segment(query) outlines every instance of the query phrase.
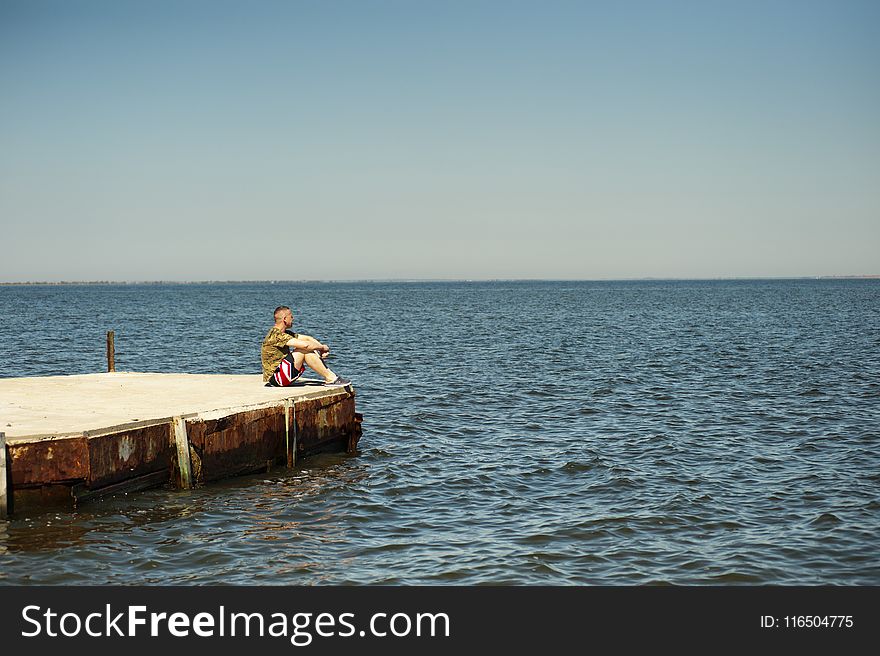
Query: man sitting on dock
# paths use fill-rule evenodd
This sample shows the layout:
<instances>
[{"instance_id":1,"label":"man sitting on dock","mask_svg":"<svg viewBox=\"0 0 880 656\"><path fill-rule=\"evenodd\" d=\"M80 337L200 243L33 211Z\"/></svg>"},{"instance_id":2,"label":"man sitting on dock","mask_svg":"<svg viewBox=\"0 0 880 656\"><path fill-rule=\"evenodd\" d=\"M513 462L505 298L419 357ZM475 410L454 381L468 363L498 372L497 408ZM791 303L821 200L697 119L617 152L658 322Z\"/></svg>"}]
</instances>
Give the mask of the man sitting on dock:
<instances>
[{"instance_id":1,"label":"man sitting on dock","mask_svg":"<svg viewBox=\"0 0 880 656\"><path fill-rule=\"evenodd\" d=\"M263 371L263 380L269 387L290 386L304 373L306 364L324 379L325 385L342 386L350 384L350 381L334 374L324 363L330 352L329 347L309 335L298 334L290 330L294 319L291 309L286 306L278 306L274 312L274 325L263 340L261 348L261 356Z\"/></svg>"}]
</instances>

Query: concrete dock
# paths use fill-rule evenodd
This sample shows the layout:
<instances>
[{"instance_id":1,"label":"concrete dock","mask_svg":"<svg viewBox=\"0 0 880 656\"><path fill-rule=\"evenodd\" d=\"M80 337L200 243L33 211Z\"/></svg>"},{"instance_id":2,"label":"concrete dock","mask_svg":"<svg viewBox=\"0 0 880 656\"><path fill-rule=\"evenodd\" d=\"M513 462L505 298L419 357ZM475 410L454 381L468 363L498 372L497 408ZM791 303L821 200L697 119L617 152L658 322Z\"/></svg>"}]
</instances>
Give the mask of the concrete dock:
<instances>
[{"instance_id":1,"label":"concrete dock","mask_svg":"<svg viewBox=\"0 0 880 656\"><path fill-rule=\"evenodd\" d=\"M335 450L353 452L359 439L361 417L355 410L353 388L308 384L287 388L266 388L258 375L209 375L112 372L95 374L25 378L0 378L0 434L5 433L5 473L0 467L0 488L5 484L8 513L62 502L74 505L108 494L140 490L170 484L181 489L235 475L265 470L279 463L294 466L299 459L315 452Z\"/></svg>"}]
</instances>

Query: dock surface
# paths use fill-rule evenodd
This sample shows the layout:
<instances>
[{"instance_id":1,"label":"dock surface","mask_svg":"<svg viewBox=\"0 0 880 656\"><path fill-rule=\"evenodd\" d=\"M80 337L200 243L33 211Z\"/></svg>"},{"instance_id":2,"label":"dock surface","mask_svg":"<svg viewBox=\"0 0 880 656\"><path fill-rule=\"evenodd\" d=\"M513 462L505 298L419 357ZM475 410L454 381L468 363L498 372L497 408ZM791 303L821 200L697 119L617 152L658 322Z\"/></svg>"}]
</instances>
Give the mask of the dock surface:
<instances>
[{"instance_id":1,"label":"dock surface","mask_svg":"<svg viewBox=\"0 0 880 656\"><path fill-rule=\"evenodd\" d=\"M16 378L0 378L0 431L6 432L7 442L13 443L106 430L116 426L167 422L174 416L200 416L211 419L213 414L272 406L287 398L298 399L326 397L337 394L345 388L324 386L319 384L284 388L264 387L261 375L231 375L122 372L77 375Z\"/></svg>"},{"instance_id":2,"label":"dock surface","mask_svg":"<svg viewBox=\"0 0 880 656\"><path fill-rule=\"evenodd\" d=\"M5 434L6 471L0 474L7 483L8 510L73 499L73 505L119 492L130 492L168 484L183 489L214 480L267 469L278 464L294 467L298 459L324 450L354 452L361 434L361 416L355 411L353 387L326 386L315 380L289 388L265 387L259 375L172 374L160 373L117 372L80 375L0 379L0 432Z\"/></svg>"}]
</instances>

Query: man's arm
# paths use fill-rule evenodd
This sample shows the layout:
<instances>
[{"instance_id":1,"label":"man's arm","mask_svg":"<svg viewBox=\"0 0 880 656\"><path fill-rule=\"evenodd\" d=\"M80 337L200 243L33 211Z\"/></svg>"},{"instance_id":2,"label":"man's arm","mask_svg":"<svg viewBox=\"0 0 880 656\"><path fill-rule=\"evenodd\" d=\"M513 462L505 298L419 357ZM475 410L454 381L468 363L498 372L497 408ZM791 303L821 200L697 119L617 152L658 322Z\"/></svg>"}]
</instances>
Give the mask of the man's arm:
<instances>
[{"instance_id":1,"label":"man's arm","mask_svg":"<svg viewBox=\"0 0 880 656\"><path fill-rule=\"evenodd\" d=\"M321 342L315 338L309 335L298 333L296 336L298 339L310 342L313 342L317 344L321 344Z\"/></svg>"},{"instance_id":2,"label":"man's arm","mask_svg":"<svg viewBox=\"0 0 880 656\"><path fill-rule=\"evenodd\" d=\"M309 336L303 335L299 335L298 337L292 338L287 342L287 346L296 350L304 352L311 352L315 351L327 353L330 350L328 346Z\"/></svg>"}]
</instances>

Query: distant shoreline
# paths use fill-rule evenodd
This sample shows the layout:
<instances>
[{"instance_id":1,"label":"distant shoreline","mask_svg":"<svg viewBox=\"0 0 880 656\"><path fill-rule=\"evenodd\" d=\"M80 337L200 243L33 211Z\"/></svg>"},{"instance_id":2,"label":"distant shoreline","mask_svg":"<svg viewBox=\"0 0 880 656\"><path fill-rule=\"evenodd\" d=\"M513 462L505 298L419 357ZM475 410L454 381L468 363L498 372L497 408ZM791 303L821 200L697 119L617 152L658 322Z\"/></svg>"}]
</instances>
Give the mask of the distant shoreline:
<instances>
[{"instance_id":1,"label":"distant shoreline","mask_svg":"<svg viewBox=\"0 0 880 656\"><path fill-rule=\"evenodd\" d=\"M58 286L179 285L266 284L358 283L421 283L492 282L640 282L663 281L718 281L803 280L849 280L880 279L880 273L859 275L807 276L775 277L758 276L752 277L665 278L661 277L592 279L520 278L493 278L479 279L457 278L418 279L414 278L321 280L315 279L289 280L196 280L189 281L167 280L141 281L30 281L10 282L0 281L0 286Z\"/></svg>"}]
</instances>

